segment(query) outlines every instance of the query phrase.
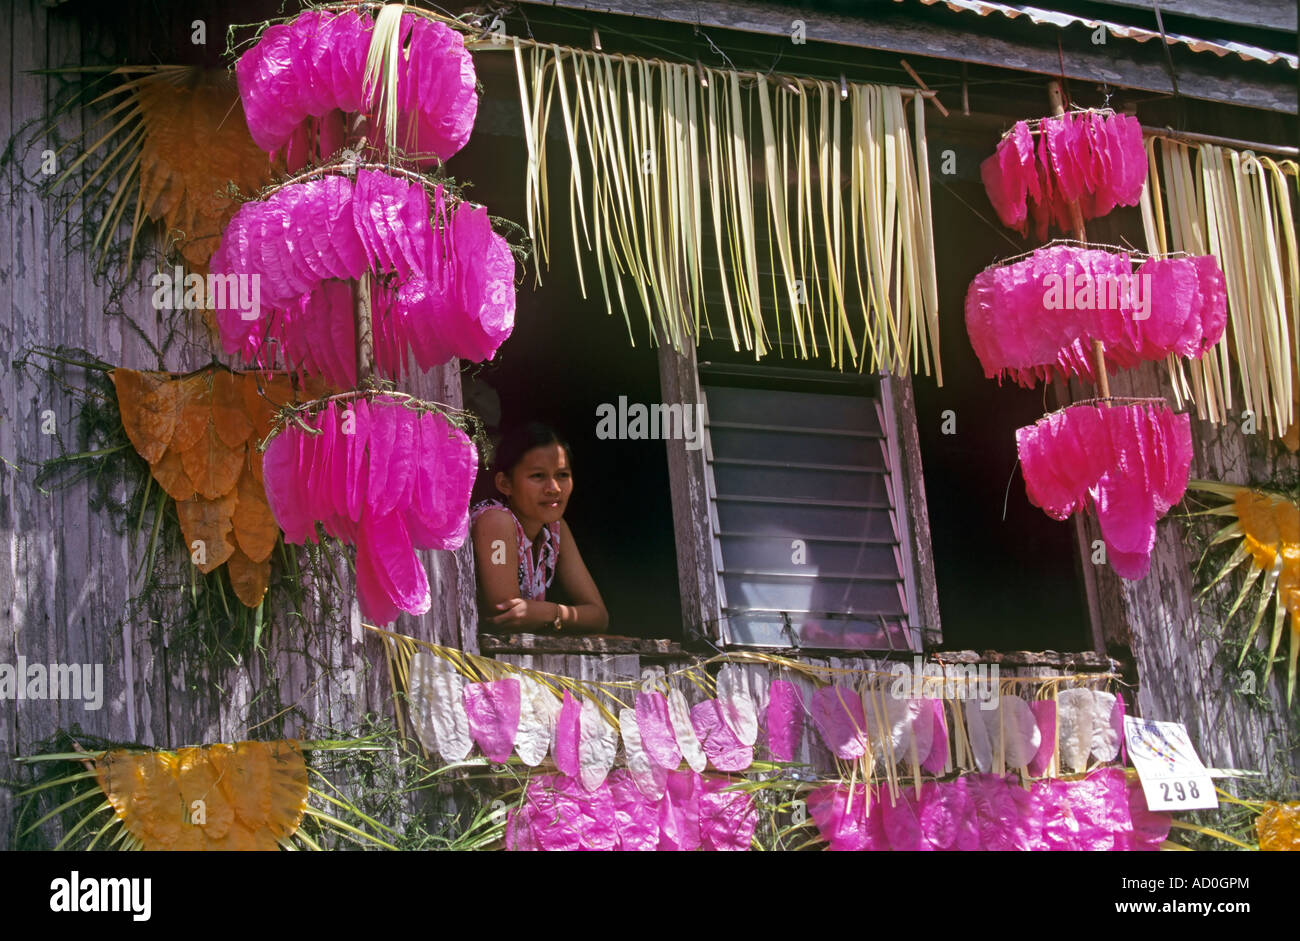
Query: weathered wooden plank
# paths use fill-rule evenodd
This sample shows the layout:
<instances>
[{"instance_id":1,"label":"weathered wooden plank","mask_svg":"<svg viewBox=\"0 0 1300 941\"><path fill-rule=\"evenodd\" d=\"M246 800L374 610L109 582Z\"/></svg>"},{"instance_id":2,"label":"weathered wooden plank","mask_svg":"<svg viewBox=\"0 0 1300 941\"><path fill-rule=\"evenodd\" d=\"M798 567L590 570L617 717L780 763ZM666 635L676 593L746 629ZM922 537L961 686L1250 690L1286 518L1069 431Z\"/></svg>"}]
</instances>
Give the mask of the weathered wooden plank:
<instances>
[{"instance_id":1,"label":"weathered wooden plank","mask_svg":"<svg viewBox=\"0 0 1300 941\"><path fill-rule=\"evenodd\" d=\"M1162 51L1153 44L1128 43L1112 38L1107 46L1076 45L1077 40L1060 33L1065 44L1058 49L1055 30L1044 29L1039 43L1012 40L973 16L966 29L917 19L900 12L876 11L868 18L745 0L741 2L698 0L524 0L528 4L615 14L788 38L796 18L803 23L806 42L832 44L1010 69L1172 95L1174 90ZM1178 68L1178 91L1186 97L1294 114L1298 108L1291 75L1277 82L1265 79L1269 66L1260 64L1254 72L1259 78L1225 74L1220 60L1205 53Z\"/></svg>"},{"instance_id":2,"label":"weathered wooden plank","mask_svg":"<svg viewBox=\"0 0 1300 941\"><path fill-rule=\"evenodd\" d=\"M904 485L903 499L910 542L914 583L917 591L917 601L923 629L923 642L926 647L941 643L942 631L927 501L917 425L911 375L902 377L892 377L889 382L891 404L898 436L898 451Z\"/></svg>"},{"instance_id":3,"label":"weathered wooden plank","mask_svg":"<svg viewBox=\"0 0 1300 941\"><path fill-rule=\"evenodd\" d=\"M688 450L682 442L670 442L667 451L670 490L683 622L683 637L688 642L716 635L716 623L720 610L708 499L705 488L706 458L704 449ZM687 342L679 353L661 339L658 349L661 388L665 401L691 407L703 402L699 387L695 347Z\"/></svg>"},{"instance_id":4,"label":"weathered wooden plank","mask_svg":"<svg viewBox=\"0 0 1300 941\"><path fill-rule=\"evenodd\" d=\"M535 651L539 653L566 653L621 654L657 657L680 657L686 655L680 645L673 641L600 635L490 634L485 633L478 639L483 654L496 655L528 651Z\"/></svg>"}]
</instances>

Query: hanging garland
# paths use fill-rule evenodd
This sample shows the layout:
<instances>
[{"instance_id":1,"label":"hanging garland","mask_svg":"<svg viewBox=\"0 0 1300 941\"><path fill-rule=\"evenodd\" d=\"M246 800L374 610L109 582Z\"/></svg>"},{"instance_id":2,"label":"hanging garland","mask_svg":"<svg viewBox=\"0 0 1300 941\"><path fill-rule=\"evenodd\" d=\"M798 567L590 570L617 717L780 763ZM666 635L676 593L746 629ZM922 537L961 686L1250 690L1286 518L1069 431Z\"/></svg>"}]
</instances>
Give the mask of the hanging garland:
<instances>
[{"instance_id":1,"label":"hanging garland","mask_svg":"<svg viewBox=\"0 0 1300 941\"><path fill-rule=\"evenodd\" d=\"M1109 682L1113 676L1019 677L1010 680L992 710L939 698L899 699L886 690L898 673L827 668L756 654L723 655L673 671L650 670L641 682L579 680L519 667L370 627L384 639L391 673L406 691L406 715L425 750L439 752L450 770L483 762L521 764L542 773L531 773L506 825L506 849L748 849L760 815L756 796L780 782L804 732L805 716L839 760L840 775L814 785L789 782L805 803L821 838L832 849L1045 849L1160 849L1168 839L1171 817L1148 810L1139 787L1112 763L1122 757L1123 698L1102 689L1067 684ZM756 685L739 664L745 662L789 669L819 682L806 704L799 686L784 679ZM669 704L682 693L673 680L695 684L709 699L679 710ZM912 781L902 781L890 768L911 762ZM1041 698L1026 701L1014 691L1026 684ZM755 761L754 745L765 745L773 760ZM736 772L761 773L758 779L737 778ZM720 665L716 679L705 668ZM484 758L470 758L477 745Z\"/></svg>"},{"instance_id":2,"label":"hanging garland","mask_svg":"<svg viewBox=\"0 0 1300 941\"><path fill-rule=\"evenodd\" d=\"M377 21L353 11L307 10L289 22L272 25L260 36L257 44L238 60L235 68L252 138L266 153L283 153L291 173L312 158L327 158L343 145L346 135L346 114L362 112L377 126L390 151L401 148L408 154L421 156L420 164L445 161L462 148L470 136L477 110L475 71L461 36L422 9L394 4L386 7Z\"/></svg>"},{"instance_id":3,"label":"hanging garland","mask_svg":"<svg viewBox=\"0 0 1300 941\"><path fill-rule=\"evenodd\" d=\"M1009 376L1025 388L1058 375L1063 378L1080 377L1097 382L1091 343L1101 342L1108 371L1131 368L1144 361L1160 361L1173 354L1192 358L1199 357L1222 337L1226 317L1223 275L1212 256L1147 258L1134 269L1131 255L1057 242L1036 250L1023 260L1000 263L986 268L970 283L965 304L965 320L971 343L988 379Z\"/></svg>"},{"instance_id":4,"label":"hanging garland","mask_svg":"<svg viewBox=\"0 0 1300 941\"><path fill-rule=\"evenodd\" d=\"M760 654L725 654L666 673L660 668L648 669L640 682L579 680L524 668L368 626L383 639L395 690L405 690L405 709L395 700L399 728L409 727L428 753L437 752L449 765L465 761L476 746L487 759L501 764L516 754L525 767L539 767L549 752L554 767L594 789L614 767L620 736L625 763L636 785L653 800L662 796L664 776L682 768L733 773L793 760L806 728L814 729L832 754L866 779L879 774L893 791L920 784L923 774L940 775L957 770L1001 773L1018 768L1026 777L1088 771L1119 757L1124 705L1122 697L1094 686L1113 683L1114 674L1007 678L978 700L968 681L952 673L901 682L899 670L838 670ZM745 663L782 669L816 684L809 694L788 679L759 680L742 668ZM689 684L705 698L690 706L682 687ZM755 758L760 745L768 759Z\"/></svg>"},{"instance_id":5,"label":"hanging garland","mask_svg":"<svg viewBox=\"0 0 1300 941\"><path fill-rule=\"evenodd\" d=\"M1104 216L1117 206L1137 206L1146 180L1141 128L1137 118L1097 109L1076 111L1032 121L1019 121L1001 139L994 154L981 163L981 179L1002 223L1025 236L1031 223L1040 242L1047 237L1049 225L1068 233L1075 227L1070 204L1074 203L1084 220Z\"/></svg>"},{"instance_id":6,"label":"hanging garland","mask_svg":"<svg viewBox=\"0 0 1300 941\"><path fill-rule=\"evenodd\" d=\"M1183 497L1193 454L1189 415L1176 415L1160 400L1140 400L1124 405L1113 399L1103 404L1078 403L1040 418L1036 424L1016 430L1017 448L1029 500L1054 519L1063 520L1080 510L1095 509L1110 566L1124 579L1140 579L1146 575L1155 543L1157 522Z\"/></svg>"},{"instance_id":7,"label":"hanging garland","mask_svg":"<svg viewBox=\"0 0 1300 941\"><path fill-rule=\"evenodd\" d=\"M211 261L214 274L249 277L259 293L252 310L240 306L246 299L231 290L217 296L216 317L225 351L266 369L275 358L305 374L318 374L340 388L358 384L352 283L369 273L379 276L372 295L375 364L382 375L398 379L406 372L409 352L423 370L459 357L477 361L491 358L514 328L514 260L506 240L492 231L486 209L458 201L449 209L441 183L427 193L424 179L406 180L383 171L359 168L354 181L343 175L326 175L277 187L263 200L246 203L231 220Z\"/></svg>"}]
</instances>

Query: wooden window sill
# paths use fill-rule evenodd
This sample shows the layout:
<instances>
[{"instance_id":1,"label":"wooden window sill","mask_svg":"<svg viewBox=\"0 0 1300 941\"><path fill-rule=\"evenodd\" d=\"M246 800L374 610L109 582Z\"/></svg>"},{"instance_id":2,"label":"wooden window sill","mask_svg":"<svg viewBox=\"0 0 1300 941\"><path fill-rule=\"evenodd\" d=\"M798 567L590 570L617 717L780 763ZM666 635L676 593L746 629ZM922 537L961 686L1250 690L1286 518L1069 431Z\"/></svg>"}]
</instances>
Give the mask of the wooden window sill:
<instances>
[{"instance_id":1,"label":"wooden window sill","mask_svg":"<svg viewBox=\"0 0 1300 941\"><path fill-rule=\"evenodd\" d=\"M480 651L486 655L507 653L512 654L605 654L665 657L686 657L686 651L675 641L664 639L648 639L598 634L536 634L524 633L500 634L480 633L478 638Z\"/></svg>"}]
</instances>

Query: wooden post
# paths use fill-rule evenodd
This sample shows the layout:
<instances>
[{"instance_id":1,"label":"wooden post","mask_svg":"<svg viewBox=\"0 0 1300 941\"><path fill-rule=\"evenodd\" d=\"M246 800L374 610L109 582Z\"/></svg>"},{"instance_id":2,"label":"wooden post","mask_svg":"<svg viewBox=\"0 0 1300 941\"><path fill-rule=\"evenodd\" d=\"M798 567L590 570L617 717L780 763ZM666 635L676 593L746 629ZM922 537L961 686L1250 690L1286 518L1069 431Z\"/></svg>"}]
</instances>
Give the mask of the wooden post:
<instances>
[{"instance_id":1,"label":"wooden post","mask_svg":"<svg viewBox=\"0 0 1300 941\"><path fill-rule=\"evenodd\" d=\"M1104 400L1110 397L1108 376L1105 363L1102 341L1094 339L1092 343L1092 353L1096 383L1098 387L1100 397ZM1069 208L1074 237L1080 242L1086 243L1087 239L1083 217L1077 201L1070 201ZM1064 115L1065 111L1063 91L1059 82L1053 79L1048 86L1049 98L1054 116ZM1103 405L1110 404L1103 401Z\"/></svg>"},{"instance_id":2,"label":"wooden post","mask_svg":"<svg viewBox=\"0 0 1300 941\"><path fill-rule=\"evenodd\" d=\"M366 271L359 280L353 282L352 291L354 310L356 348L356 382L359 387L373 374L373 317L370 274Z\"/></svg>"}]
</instances>

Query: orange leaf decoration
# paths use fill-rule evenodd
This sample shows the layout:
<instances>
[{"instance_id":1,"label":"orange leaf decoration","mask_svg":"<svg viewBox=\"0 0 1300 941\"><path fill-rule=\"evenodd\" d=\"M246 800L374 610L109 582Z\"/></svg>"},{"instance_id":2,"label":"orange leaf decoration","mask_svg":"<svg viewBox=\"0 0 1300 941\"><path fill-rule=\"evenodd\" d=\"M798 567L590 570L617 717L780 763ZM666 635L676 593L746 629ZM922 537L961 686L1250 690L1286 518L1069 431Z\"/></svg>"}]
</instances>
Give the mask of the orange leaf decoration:
<instances>
[{"instance_id":1,"label":"orange leaf decoration","mask_svg":"<svg viewBox=\"0 0 1300 941\"><path fill-rule=\"evenodd\" d=\"M297 396L288 375L276 374L269 378L255 373L249 373L244 376L243 390L244 410L253 422L255 434L259 442L269 435L277 412L283 406L292 402L310 400L308 396Z\"/></svg>"},{"instance_id":2,"label":"orange leaf decoration","mask_svg":"<svg viewBox=\"0 0 1300 941\"><path fill-rule=\"evenodd\" d=\"M223 442L214 424L210 424L198 441L180 455L185 469L200 495L209 499L217 499L233 491L238 481L246 456L244 447L230 448Z\"/></svg>"},{"instance_id":3,"label":"orange leaf decoration","mask_svg":"<svg viewBox=\"0 0 1300 941\"><path fill-rule=\"evenodd\" d=\"M236 489L237 503L233 517L236 542L244 554L253 562L262 562L269 558L280 533L266 498L264 488L254 477L251 469L245 468Z\"/></svg>"},{"instance_id":4,"label":"orange leaf decoration","mask_svg":"<svg viewBox=\"0 0 1300 941\"><path fill-rule=\"evenodd\" d=\"M199 497L177 502L177 511L187 548L198 568L206 574L211 572L230 558L236 548L231 537L233 529L232 518L237 498L233 491L215 501Z\"/></svg>"},{"instance_id":5,"label":"orange leaf decoration","mask_svg":"<svg viewBox=\"0 0 1300 941\"><path fill-rule=\"evenodd\" d=\"M232 181L243 194L255 193L269 181L271 166L249 136L235 80L226 70L176 70L139 80L136 93L145 134L139 156L140 202L149 218L161 219L170 237L178 237L180 252L192 268L204 268L219 243L221 233L239 205L226 191Z\"/></svg>"},{"instance_id":6,"label":"orange leaf decoration","mask_svg":"<svg viewBox=\"0 0 1300 941\"><path fill-rule=\"evenodd\" d=\"M246 742L180 749L174 753L111 751L95 762L98 782L125 828L149 850L275 850L278 842L297 832L307 807L308 789L306 766L296 741L279 741L270 743Z\"/></svg>"},{"instance_id":7,"label":"orange leaf decoration","mask_svg":"<svg viewBox=\"0 0 1300 941\"><path fill-rule=\"evenodd\" d=\"M123 427L136 450L151 464L159 462L172 438L178 415L177 389L164 375L138 372L126 369L115 369L109 372L116 390Z\"/></svg>"},{"instance_id":8,"label":"orange leaf decoration","mask_svg":"<svg viewBox=\"0 0 1300 941\"><path fill-rule=\"evenodd\" d=\"M1300 802L1283 803L1266 802L1266 809L1256 820L1256 831L1258 836L1260 851L1300 851Z\"/></svg>"},{"instance_id":9,"label":"orange leaf decoration","mask_svg":"<svg viewBox=\"0 0 1300 941\"><path fill-rule=\"evenodd\" d=\"M253 422L245 412L243 389L246 377L223 371L214 371L212 378L212 421L219 437L228 448L236 449L246 441L254 430Z\"/></svg>"},{"instance_id":10,"label":"orange leaf decoration","mask_svg":"<svg viewBox=\"0 0 1300 941\"><path fill-rule=\"evenodd\" d=\"M270 570L270 560L252 561L242 550L236 548L227 561L227 570L236 595L246 607L253 608L260 604L265 595L269 584Z\"/></svg>"},{"instance_id":11,"label":"orange leaf decoration","mask_svg":"<svg viewBox=\"0 0 1300 941\"><path fill-rule=\"evenodd\" d=\"M173 448L168 448L160 461L151 465L152 475L170 497L178 501L187 500L195 496L196 492L194 485L185 470L180 454Z\"/></svg>"},{"instance_id":12,"label":"orange leaf decoration","mask_svg":"<svg viewBox=\"0 0 1300 941\"><path fill-rule=\"evenodd\" d=\"M178 452L182 452L196 445L212 421L212 389L208 373L204 372L182 379L174 380L177 390L179 412L175 431L171 443Z\"/></svg>"},{"instance_id":13,"label":"orange leaf decoration","mask_svg":"<svg viewBox=\"0 0 1300 941\"><path fill-rule=\"evenodd\" d=\"M271 576L269 559L280 533L265 497L262 481L262 456L256 447L269 434L280 407L324 397L332 391L320 379L310 380L298 391L286 373L234 373L215 367L183 378L119 369L112 372L124 425L134 447L149 461L154 478L176 504L188 550L200 558L199 568L206 573L229 561L231 582L242 603L254 608L264 596ZM194 542L203 542L203 553L197 553Z\"/></svg>"}]
</instances>

